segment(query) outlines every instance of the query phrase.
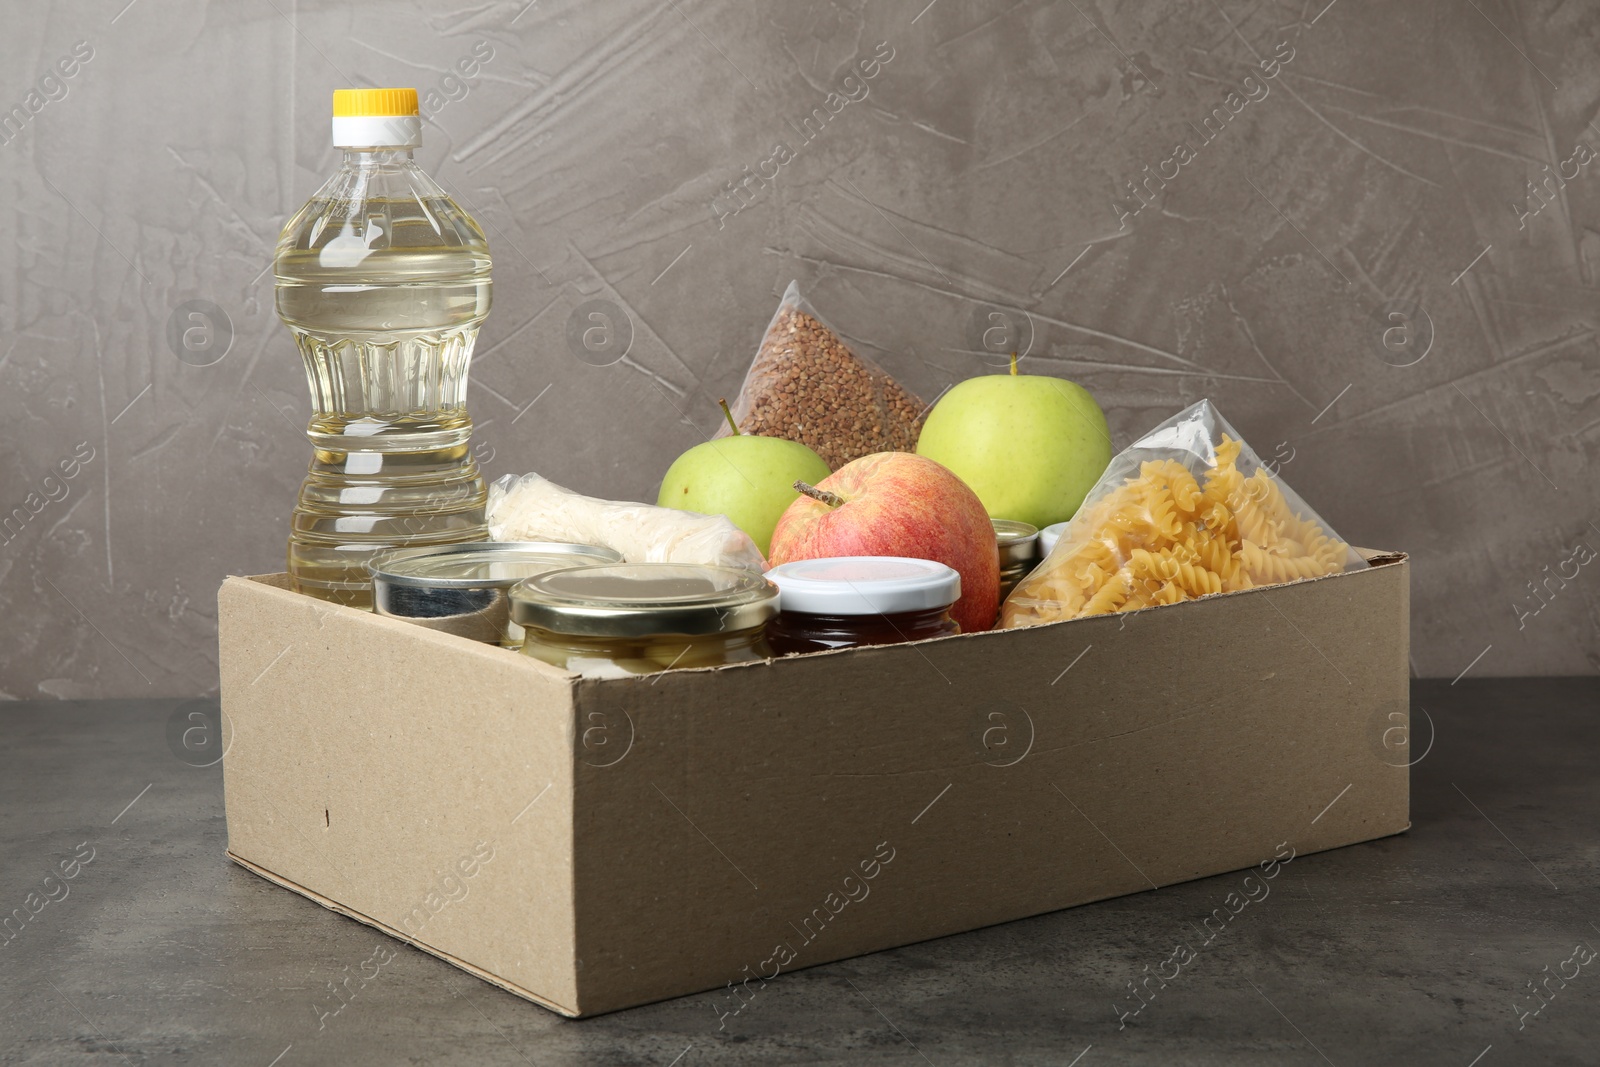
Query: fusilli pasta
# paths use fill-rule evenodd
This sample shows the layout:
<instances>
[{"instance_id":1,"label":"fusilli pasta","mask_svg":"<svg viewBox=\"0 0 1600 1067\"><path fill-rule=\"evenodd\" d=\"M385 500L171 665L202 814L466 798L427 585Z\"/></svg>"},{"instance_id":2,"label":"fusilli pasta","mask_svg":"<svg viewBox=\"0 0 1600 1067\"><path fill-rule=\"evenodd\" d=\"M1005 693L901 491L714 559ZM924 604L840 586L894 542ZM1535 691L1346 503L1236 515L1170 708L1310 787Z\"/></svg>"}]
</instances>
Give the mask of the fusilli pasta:
<instances>
[{"instance_id":1,"label":"fusilli pasta","mask_svg":"<svg viewBox=\"0 0 1600 1067\"><path fill-rule=\"evenodd\" d=\"M1002 607L1002 627L1034 625L1061 619L1129 610L1340 572L1350 549L1315 521L1294 512L1272 473L1261 467L1247 477L1237 467L1243 442L1224 434L1215 449L1216 462L1199 480L1178 460L1145 461L1137 474L1083 509L1050 559L1022 582Z\"/></svg>"}]
</instances>

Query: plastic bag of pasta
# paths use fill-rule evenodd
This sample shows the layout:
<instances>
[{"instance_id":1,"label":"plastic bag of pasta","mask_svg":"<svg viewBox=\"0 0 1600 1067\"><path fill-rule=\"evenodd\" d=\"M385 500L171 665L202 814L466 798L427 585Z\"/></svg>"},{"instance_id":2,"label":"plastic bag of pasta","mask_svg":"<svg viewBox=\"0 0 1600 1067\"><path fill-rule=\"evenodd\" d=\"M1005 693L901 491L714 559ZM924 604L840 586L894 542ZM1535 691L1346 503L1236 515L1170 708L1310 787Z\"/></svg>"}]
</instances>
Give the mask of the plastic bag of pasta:
<instances>
[{"instance_id":1,"label":"plastic bag of pasta","mask_svg":"<svg viewBox=\"0 0 1600 1067\"><path fill-rule=\"evenodd\" d=\"M879 451L914 451L924 412L923 403L877 365L853 353L791 282L766 332L731 411L741 433L784 438L806 444L835 470L849 461ZM717 436L730 432L725 426Z\"/></svg>"},{"instance_id":2,"label":"plastic bag of pasta","mask_svg":"<svg viewBox=\"0 0 1600 1067\"><path fill-rule=\"evenodd\" d=\"M1063 533L1051 554L1016 587L1002 607L1001 627L1009 628L1153 606L1367 567L1365 559L1348 545L1267 466L1205 399L1150 432L1114 458Z\"/></svg>"}]
</instances>

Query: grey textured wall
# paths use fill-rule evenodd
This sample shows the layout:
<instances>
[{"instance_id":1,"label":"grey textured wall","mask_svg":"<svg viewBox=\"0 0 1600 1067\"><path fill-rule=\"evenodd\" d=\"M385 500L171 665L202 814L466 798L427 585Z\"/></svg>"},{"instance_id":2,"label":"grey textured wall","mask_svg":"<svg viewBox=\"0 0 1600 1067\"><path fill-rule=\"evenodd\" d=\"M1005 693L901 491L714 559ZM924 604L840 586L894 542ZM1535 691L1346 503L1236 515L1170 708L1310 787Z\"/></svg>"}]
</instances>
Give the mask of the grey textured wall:
<instances>
[{"instance_id":1,"label":"grey textured wall","mask_svg":"<svg viewBox=\"0 0 1600 1067\"><path fill-rule=\"evenodd\" d=\"M1106 407L1118 443L1206 395L1349 540L1413 553L1413 664L1420 675L1594 672L1600 665L1600 574L1579 544L1599 549L1600 367L1595 300L1600 254L1598 7L1569 0L1309 0L928 0L739 3L734 0L483 0L475 3L146 0L31 5L7 0L0 37L0 107L11 111L0 152L0 510L24 509L0 542L0 690L7 697L194 694L215 688L214 591L223 574L280 570L287 520L308 456L306 383L290 338L273 313L270 253L279 226L337 163L328 135L329 91L341 85L413 85L436 92L420 158L485 225L496 256L495 308L481 340L472 392L488 474L534 469L589 493L649 499L668 460L716 426L715 397L734 391L781 290L796 277L841 332L929 400L952 381L994 369L972 351L973 322L996 310L1029 348L1031 368L1083 382ZM632 343L621 361L568 344L574 310L598 299ZM450 70L482 41L494 52L468 80ZM873 53L889 55L869 81L843 81Z\"/></svg>"}]
</instances>

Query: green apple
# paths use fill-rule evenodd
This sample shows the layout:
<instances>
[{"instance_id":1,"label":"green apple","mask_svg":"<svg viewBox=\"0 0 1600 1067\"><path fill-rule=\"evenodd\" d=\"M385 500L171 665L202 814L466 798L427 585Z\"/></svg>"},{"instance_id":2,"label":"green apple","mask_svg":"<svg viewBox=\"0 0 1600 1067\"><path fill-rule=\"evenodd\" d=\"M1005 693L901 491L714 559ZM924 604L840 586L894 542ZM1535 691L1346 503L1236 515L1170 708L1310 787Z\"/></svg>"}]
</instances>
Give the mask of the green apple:
<instances>
[{"instance_id":1,"label":"green apple","mask_svg":"<svg viewBox=\"0 0 1600 1067\"><path fill-rule=\"evenodd\" d=\"M958 383L939 400L925 420L915 451L949 468L975 491L992 518L1019 520L1040 528L1071 518L1111 460L1112 448L1105 415L1088 391L1073 382L1051 376L1019 375L1014 354L1009 374L985 375Z\"/></svg>"},{"instance_id":2,"label":"green apple","mask_svg":"<svg viewBox=\"0 0 1600 1067\"><path fill-rule=\"evenodd\" d=\"M772 534L778 519L798 495L793 483L800 481L813 484L830 476L829 464L804 444L780 438L743 434L738 430L724 400L719 402L733 430L733 436L710 440L683 453L666 471L658 496L657 505L707 514L723 514L753 539L763 556L767 555Z\"/></svg>"}]
</instances>

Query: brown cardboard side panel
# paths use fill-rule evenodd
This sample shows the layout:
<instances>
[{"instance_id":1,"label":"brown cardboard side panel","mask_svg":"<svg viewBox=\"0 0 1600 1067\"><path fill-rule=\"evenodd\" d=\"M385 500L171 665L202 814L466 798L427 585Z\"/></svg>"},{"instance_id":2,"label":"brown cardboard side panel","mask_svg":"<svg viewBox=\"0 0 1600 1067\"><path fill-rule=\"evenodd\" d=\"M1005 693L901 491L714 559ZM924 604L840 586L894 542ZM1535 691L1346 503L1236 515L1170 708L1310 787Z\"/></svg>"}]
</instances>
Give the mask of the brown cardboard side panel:
<instances>
[{"instance_id":1,"label":"brown cardboard side panel","mask_svg":"<svg viewBox=\"0 0 1600 1067\"><path fill-rule=\"evenodd\" d=\"M575 869L581 1013L590 1014L736 982L746 999L775 973L1131 892L1251 866L1289 849L1304 854L1398 832L1409 826L1407 771L1380 743L1389 712L1407 707L1406 564L1403 559L1359 572L1117 617L779 661L767 665L577 684L578 711L619 745L603 758L582 751L576 771ZM718 1012L735 1012L743 1001L719 991L707 1001Z\"/></svg>"},{"instance_id":2,"label":"brown cardboard side panel","mask_svg":"<svg viewBox=\"0 0 1600 1067\"><path fill-rule=\"evenodd\" d=\"M242 867L273 883L306 897L325 908L379 930L443 960L481 979L516 995L562 1014L571 1016L575 1014L568 1006L548 1000L532 990L526 989L472 963L420 941L397 928L354 910L335 900L280 876L270 870L243 858L230 851L227 856Z\"/></svg>"},{"instance_id":3,"label":"brown cardboard side panel","mask_svg":"<svg viewBox=\"0 0 1600 1067\"><path fill-rule=\"evenodd\" d=\"M576 1007L572 883L572 699L568 677L524 656L299 595L265 582L229 577L218 594L222 705L232 734L223 769L230 852L243 861L410 938L441 956L463 960L565 1011Z\"/></svg>"}]
</instances>

